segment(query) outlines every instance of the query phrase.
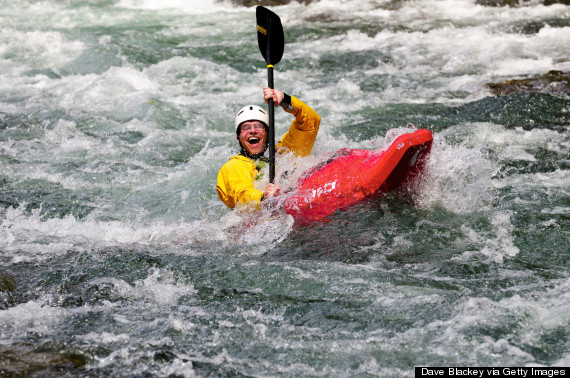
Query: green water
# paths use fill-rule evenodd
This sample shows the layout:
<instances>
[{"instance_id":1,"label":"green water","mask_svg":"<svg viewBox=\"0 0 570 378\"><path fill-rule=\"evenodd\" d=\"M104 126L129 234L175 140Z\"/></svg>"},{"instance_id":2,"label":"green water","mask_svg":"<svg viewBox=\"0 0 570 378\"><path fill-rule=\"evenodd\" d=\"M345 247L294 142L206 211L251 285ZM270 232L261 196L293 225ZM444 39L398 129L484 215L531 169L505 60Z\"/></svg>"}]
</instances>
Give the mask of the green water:
<instances>
[{"instance_id":1,"label":"green water","mask_svg":"<svg viewBox=\"0 0 570 378\"><path fill-rule=\"evenodd\" d=\"M267 76L255 37L255 11L225 2L164 2L127 0L98 2L22 1L0 5L0 376L103 377L248 376L412 377L416 366L570 366L570 242L569 149L570 103L567 94L536 93L494 97L485 90L485 83L541 75L553 69L569 72L570 7L562 5L488 9L467 1L328 1L272 7L282 18L286 40L285 56L276 68L276 86L310 104L323 118L312 156L296 163L298 170L308 169L341 148L380 148L392 132L409 124L433 131L435 139L424 177L415 186L339 211L326 221L302 227L282 212L244 216L226 209L213 190L219 168L238 150L233 131L233 114L246 103L262 104L261 91ZM285 133L291 118L279 109L276 113L277 135Z\"/></svg>"}]
</instances>

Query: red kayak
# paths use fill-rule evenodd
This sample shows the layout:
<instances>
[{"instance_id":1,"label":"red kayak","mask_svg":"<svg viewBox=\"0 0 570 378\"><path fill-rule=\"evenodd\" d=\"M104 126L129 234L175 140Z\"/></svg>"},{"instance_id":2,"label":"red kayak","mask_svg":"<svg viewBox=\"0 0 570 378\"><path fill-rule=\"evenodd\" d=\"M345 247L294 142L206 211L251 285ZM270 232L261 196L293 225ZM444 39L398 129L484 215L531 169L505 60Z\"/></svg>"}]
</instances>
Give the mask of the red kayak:
<instances>
[{"instance_id":1,"label":"red kayak","mask_svg":"<svg viewBox=\"0 0 570 378\"><path fill-rule=\"evenodd\" d=\"M286 199L284 205L285 211L294 217L296 221L303 222L319 221L340 209L346 208L371 196L385 193L403 186L412 178L417 176L423 169L433 141L432 133L428 130L421 129L412 133L400 135L388 148L369 150L343 149L338 151L333 158L322 165L313 169L300 180L299 189Z\"/></svg>"}]
</instances>

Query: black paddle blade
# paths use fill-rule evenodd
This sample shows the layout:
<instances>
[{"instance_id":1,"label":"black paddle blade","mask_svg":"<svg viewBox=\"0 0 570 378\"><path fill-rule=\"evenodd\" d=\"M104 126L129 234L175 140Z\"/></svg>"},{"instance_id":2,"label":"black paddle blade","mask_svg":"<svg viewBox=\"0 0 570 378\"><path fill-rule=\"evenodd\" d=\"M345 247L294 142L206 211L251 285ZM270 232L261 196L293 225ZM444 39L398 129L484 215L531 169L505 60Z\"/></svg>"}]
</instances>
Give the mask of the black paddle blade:
<instances>
[{"instance_id":1,"label":"black paddle blade","mask_svg":"<svg viewBox=\"0 0 570 378\"><path fill-rule=\"evenodd\" d=\"M259 48L265 60L268 65L275 65L281 60L284 50L284 34L280 18L276 14L264 7L260 6L256 7L257 31Z\"/></svg>"}]
</instances>

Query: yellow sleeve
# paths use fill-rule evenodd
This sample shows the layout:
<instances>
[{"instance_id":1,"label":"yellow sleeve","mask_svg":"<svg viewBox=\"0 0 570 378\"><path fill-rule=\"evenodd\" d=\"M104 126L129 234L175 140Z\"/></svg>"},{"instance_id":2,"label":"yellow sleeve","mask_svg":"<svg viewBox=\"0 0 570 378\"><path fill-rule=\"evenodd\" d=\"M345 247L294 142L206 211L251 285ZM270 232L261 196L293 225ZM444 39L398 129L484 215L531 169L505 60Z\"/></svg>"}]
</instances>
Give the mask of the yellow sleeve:
<instances>
[{"instance_id":1,"label":"yellow sleeve","mask_svg":"<svg viewBox=\"0 0 570 378\"><path fill-rule=\"evenodd\" d=\"M286 110L287 112L292 113L295 117L288 131L277 144L277 150L286 149L301 157L308 156L311 152L313 146L318 132L321 118L313 109L295 97L291 96L291 103L293 110Z\"/></svg>"},{"instance_id":2,"label":"yellow sleeve","mask_svg":"<svg viewBox=\"0 0 570 378\"><path fill-rule=\"evenodd\" d=\"M234 208L238 205L252 205L259 207L263 193L255 188L253 182L257 174L257 170L252 162L247 158L242 159L233 157L220 169L218 176L216 189L220 200L230 208Z\"/></svg>"}]
</instances>

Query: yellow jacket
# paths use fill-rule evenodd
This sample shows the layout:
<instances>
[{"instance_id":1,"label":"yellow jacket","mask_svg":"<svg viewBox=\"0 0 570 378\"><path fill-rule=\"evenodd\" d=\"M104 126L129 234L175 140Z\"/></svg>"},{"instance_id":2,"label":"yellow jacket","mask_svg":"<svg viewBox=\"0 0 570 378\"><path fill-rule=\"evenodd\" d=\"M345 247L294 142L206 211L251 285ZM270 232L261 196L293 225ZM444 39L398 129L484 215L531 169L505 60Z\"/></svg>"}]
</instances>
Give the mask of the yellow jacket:
<instances>
[{"instance_id":1,"label":"yellow jacket","mask_svg":"<svg viewBox=\"0 0 570 378\"><path fill-rule=\"evenodd\" d=\"M254 161L242 155L235 155L219 170L216 189L219 197L229 208L246 205L253 205L258 207L263 196L263 192L255 188L254 183L258 174L258 169ZM291 152L300 157L308 156L312 149L319 129L320 117L314 110L295 97L291 96L291 108L283 108L295 117L288 131L277 144L276 149L277 153Z\"/></svg>"}]
</instances>

